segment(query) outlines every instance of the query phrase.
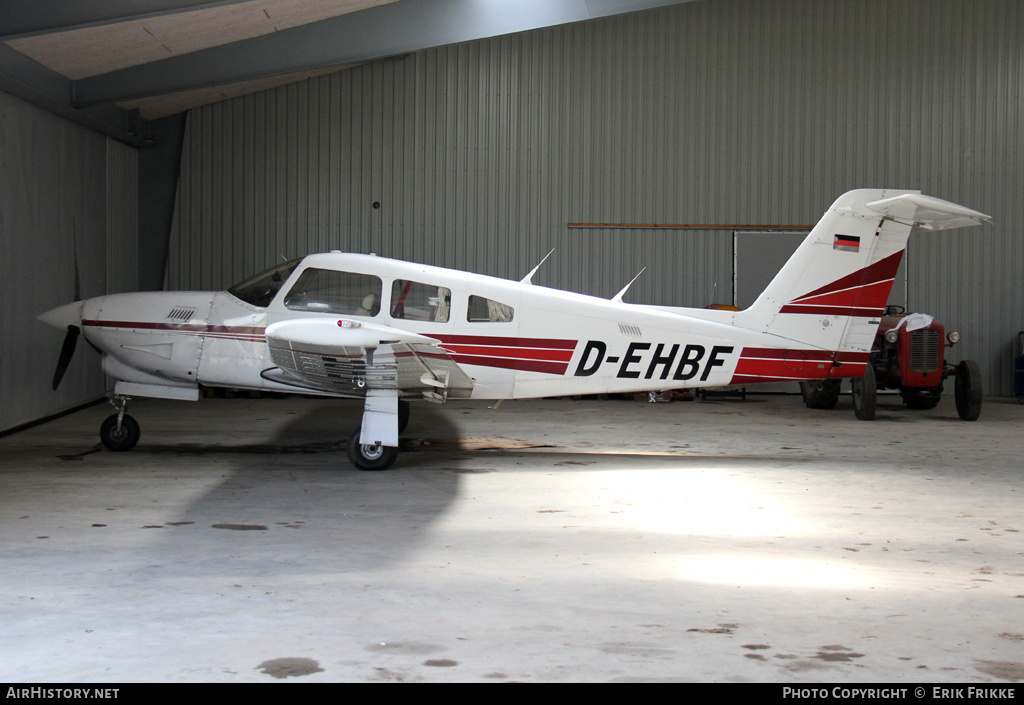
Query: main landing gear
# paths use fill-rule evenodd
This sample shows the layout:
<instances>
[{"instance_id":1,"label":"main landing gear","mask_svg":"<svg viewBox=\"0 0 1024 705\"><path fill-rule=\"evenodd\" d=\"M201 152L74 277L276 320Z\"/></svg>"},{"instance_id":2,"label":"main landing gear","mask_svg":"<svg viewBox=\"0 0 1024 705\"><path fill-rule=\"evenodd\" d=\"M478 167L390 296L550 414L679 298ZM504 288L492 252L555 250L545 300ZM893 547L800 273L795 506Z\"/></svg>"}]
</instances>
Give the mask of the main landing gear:
<instances>
[{"instance_id":1,"label":"main landing gear","mask_svg":"<svg viewBox=\"0 0 1024 705\"><path fill-rule=\"evenodd\" d=\"M364 444L360 442L362 427L358 426L349 438L346 450L349 460L357 469L365 471L376 471L385 470L391 467L397 458L399 448L375 444Z\"/></svg>"},{"instance_id":2,"label":"main landing gear","mask_svg":"<svg viewBox=\"0 0 1024 705\"><path fill-rule=\"evenodd\" d=\"M361 436L362 426L358 426L351 435L348 441L346 449L347 455L350 461L357 469L365 471L379 471L388 469L393 465L398 455L398 448L379 444L367 444L361 443ZM403 432L409 423L410 415L410 403L399 399L397 407L398 433Z\"/></svg>"},{"instance_id":3,"label":"main landing gear","mask_svg":"<svg viewBox=\"0 0 1024 705\"><path fill-rule=\"evenodd\" d=\"M101 442L108 449L114 451L129 451L138 443L141 433L138 422L131 416L126 413L129 397L121 396L115 396L110 399L110 403L117 410L116 414L110 416L101 424L100 433Z\"/></svg>"}]
</instances>

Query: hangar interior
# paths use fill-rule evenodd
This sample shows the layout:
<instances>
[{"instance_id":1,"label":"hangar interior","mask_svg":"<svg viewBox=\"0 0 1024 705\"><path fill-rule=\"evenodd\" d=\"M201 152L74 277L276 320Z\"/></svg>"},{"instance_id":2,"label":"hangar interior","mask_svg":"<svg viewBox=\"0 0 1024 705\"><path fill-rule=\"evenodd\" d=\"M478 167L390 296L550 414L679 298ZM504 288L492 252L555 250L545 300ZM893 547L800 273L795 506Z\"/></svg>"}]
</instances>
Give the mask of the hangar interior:
<instances>
[{"instance_id":1,"label":"hangar interior","mask_svg":"<svg viewBox=\"0 0 1024 705\"><path fill-rule=\"evenodd\" d=\"M1024 205L1024 8L1015 0L610 0L264 0L83 3L43 0L0 7L0 249L8 265L2 302L0 442L8 594L5 680L693 680L1020 680L1024 675L1017 513L1019 423L1014 368L1023 321ZM339 475L334 441L347 435L346 408L305 400L206 399L198 404L146 401L148 448L120 456L92 448L106 382L94 353L82 345L57 391L50 384L63 336L35 320L40 313L78 298L145 290L218 290L285 259L328 249L370 253L519 280L553 249L535 284L609 298L646 266L626 300L661 305L741 304L748 277L770 277L776 264L758 256L741 283L740 241L806 232L839 193L862 187L915 189L992 215L984 227L913 235L891 303L934 315L962 334L954 355L979 362L986 398L980 421L962 425L947 405L913 416L893 400L873 424L853 422L847 402L822 416L788 395L670 404L561 400L432 408L411 428L420 439L470 435L526 445L413 451L394 474Z\"/></svg>"}]
</instances>

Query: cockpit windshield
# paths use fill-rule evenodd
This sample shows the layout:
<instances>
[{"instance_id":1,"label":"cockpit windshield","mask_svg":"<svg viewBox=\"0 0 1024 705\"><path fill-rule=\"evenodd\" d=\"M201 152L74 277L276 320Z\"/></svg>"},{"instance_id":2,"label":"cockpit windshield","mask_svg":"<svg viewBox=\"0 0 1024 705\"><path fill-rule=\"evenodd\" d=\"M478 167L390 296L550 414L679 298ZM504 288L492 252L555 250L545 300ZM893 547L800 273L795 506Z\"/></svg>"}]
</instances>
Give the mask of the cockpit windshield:
<instances>
[{"instance_id":1,"label":"cockpit windshield","mask_svg":"<svg viewBox=\"0 0 1024 705\"><path fill-rule=\"evenodd\" d=\"M228 293L249 304L259 307L267 307L302 259L298 258L290 261L258 274L235 285L228 289Z\"/></svg>"}]
</instances>

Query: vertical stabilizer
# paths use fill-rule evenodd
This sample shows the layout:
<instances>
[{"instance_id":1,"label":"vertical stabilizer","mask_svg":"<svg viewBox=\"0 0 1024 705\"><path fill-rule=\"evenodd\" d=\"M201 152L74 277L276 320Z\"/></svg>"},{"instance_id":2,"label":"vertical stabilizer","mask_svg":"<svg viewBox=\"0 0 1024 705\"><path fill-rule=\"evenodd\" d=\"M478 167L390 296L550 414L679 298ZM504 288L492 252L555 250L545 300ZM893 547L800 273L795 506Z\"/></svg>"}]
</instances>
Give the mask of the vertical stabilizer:
<instances>
[{"instance_id":1,"label":"vertical stabilizer","mask_svg":"<svg viewBox=\"0 0 1024 705\"><path fill-rule=\"evenodd\" d=\"M773 334L830 351L855 352L870 351L879 320L884 311L909 235L914 227L939 230L978 224L989 217L959 205L911 191L863 189L848 192L836 200L761 296L747 309L736 314L734 323L743 327Z\"/></svg>"}]
</instances>

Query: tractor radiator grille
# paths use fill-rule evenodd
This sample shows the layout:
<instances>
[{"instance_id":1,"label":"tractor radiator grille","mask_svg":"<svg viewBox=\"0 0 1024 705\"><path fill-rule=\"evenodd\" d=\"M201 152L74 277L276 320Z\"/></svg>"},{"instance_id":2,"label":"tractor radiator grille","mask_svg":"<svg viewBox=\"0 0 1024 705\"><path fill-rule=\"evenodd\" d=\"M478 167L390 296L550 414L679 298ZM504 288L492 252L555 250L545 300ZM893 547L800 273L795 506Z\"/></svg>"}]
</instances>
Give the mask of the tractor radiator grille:
<instances>
[{"instance_id":1,"label":"tractor radiator grille","mask_svg":"<svg viewBox=\"0 0 1024 705\"><path fill-rule=\"evenodd\" d=\"M910 369L915 372L929 372L938 370L942 360L942 340L938 330L922 329L910 332Z\"/></svg>"}]
</instances>

